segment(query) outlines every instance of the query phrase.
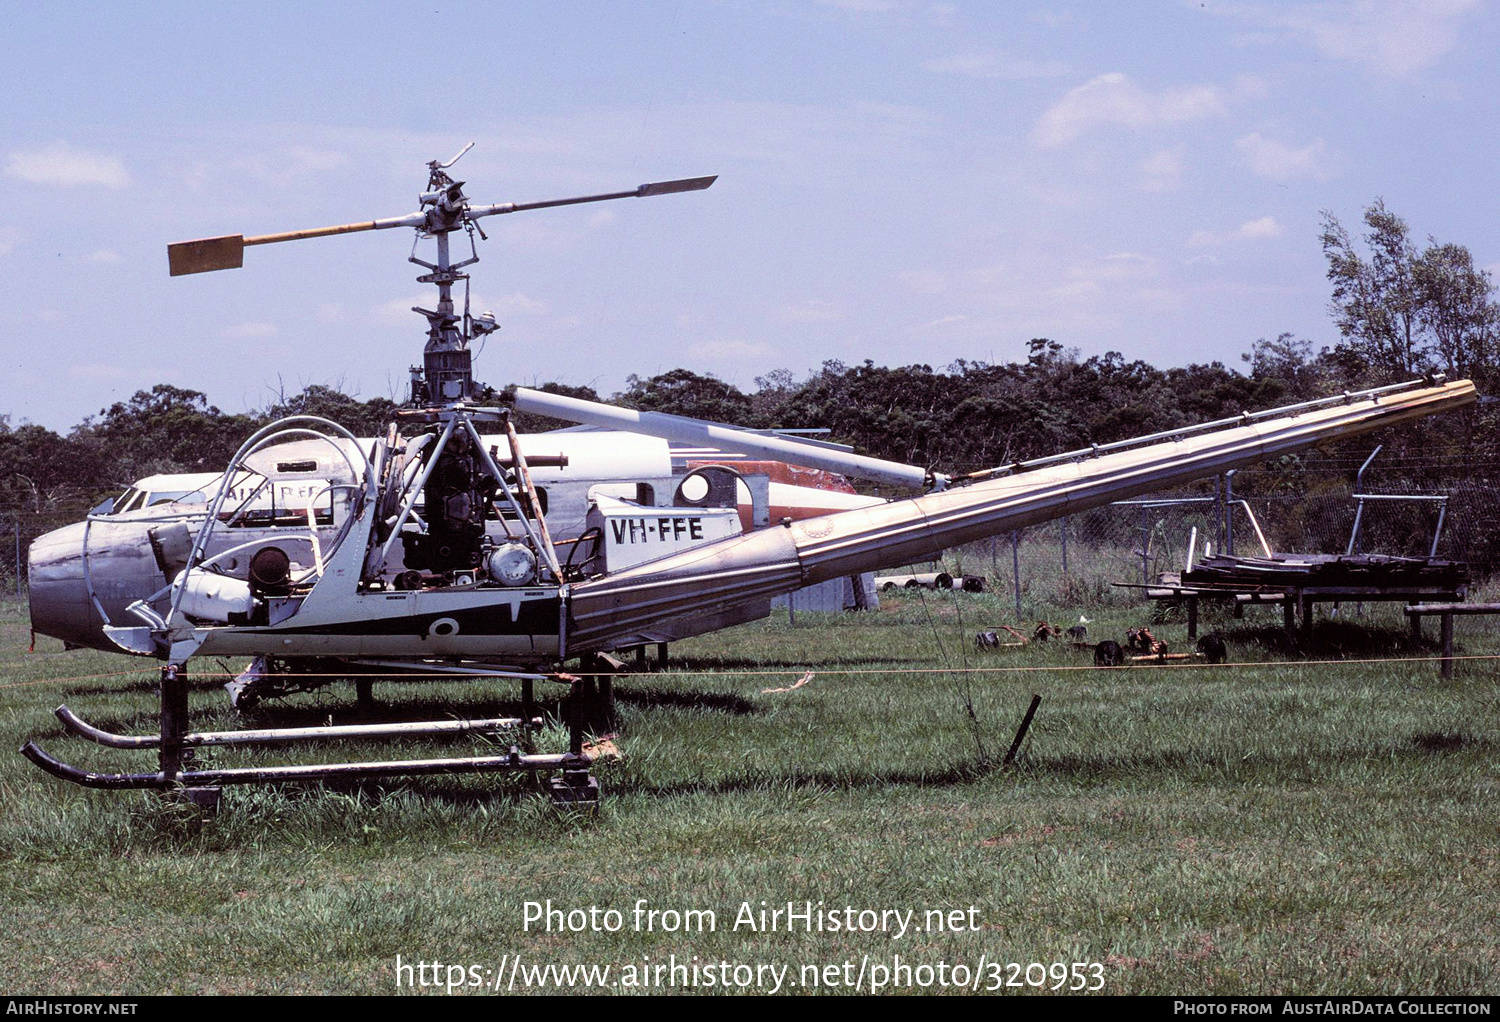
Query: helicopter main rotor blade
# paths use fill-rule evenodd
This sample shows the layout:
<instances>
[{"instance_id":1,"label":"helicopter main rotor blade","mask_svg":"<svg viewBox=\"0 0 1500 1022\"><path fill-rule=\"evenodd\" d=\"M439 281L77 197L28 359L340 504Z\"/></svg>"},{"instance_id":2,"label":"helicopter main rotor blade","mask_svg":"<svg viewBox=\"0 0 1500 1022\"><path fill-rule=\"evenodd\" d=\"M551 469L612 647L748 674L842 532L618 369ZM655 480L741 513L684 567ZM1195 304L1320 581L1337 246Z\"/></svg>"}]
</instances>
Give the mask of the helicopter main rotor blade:
<instances>
[{"instance_id":1,"label":"helicopter main rotor blade","mask_svg":"<svg viewBox=\"0 0 1500 1022\"><path fill-rule=\"evenodd\" d=\"M243 249L249 246L392 228L421 226L427 220L424 213L418 212L399 217L253 236L232 235L168 244L169 274L173 276L241 267L243 263Z\"/></svg>"},{"instance_id":2,"label":"helicopter main rotor blade","mask_svg":"<svg viewBox=\"0 0 1500 1022\"><path fill-rule=\"evenodd\" d=\"M168 249L170 275L174 276L242 267L244 248L249 246L400 227L422 227L427 224L428 215L424 210L403 216L324 227L254 236L231 235L169 244ZM632 197L643 197L707 189L715 182L717 175L643 184L634 190L525 203L506 203L482 206L468 206L464 214L470 219L499 214Z\"/></svg>"},{"instance_id":3,"label":"helicopter main rotor blade","mask_svg":"<svg viewBox=\"0 0 1500 1022\"><path fill-rule=\"evenodd\" d=\"M644 197L707 189L716 181L717 175L644 184L634 190L524 203L505 203L482 206L470 206L468 212L472 218L529 210L634 197Z\"/></svg>"}]
</instances>

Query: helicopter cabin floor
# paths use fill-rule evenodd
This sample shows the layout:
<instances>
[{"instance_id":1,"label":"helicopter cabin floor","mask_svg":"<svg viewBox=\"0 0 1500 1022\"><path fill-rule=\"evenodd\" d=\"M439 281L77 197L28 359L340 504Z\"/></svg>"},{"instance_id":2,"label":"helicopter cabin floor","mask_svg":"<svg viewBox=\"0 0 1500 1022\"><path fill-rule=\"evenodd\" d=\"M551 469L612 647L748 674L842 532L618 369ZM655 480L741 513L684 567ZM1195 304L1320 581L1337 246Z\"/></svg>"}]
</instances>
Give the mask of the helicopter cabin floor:
<instances>
[{"instance_id":1,"label":"helicopter cabin floor","mask_svg":"<svg viewBox=\"0 0 1500 1022\"><path fill-rule=\"evenodd\" d=\"M913 592L883 595L879 612L773 618L674 645L668 668L617 683L621 759L597 767L606 800L596 816L561 812L522 777L453 776L346 785L225 789L223 811L211 816L142 792L93 792L47 777L14 753L0 758L0 904L10 990L34 994L433 992L396 963L543 966L623 966L669 960L776 966L794 984L844 962L967 963L1044 963L1100 963L1106 993L1496 993L1500 985L1500 844L1495 807L1500 794L1500 703L1492 660L1458 660L1453 681L1436 678L1436 643L1413 639L1397 606L1317 623L1311 650L1288 651L1276 609L1203 618L1229 640L1229 664L1093 669L1090 653L1063 641L979 652L973 634L1015 620L1006 595ZM0 730L12 750L28 737L95 769L150 769L151 753L101 749L65 735L50 710L63 700L95 725L135 735L155 731L154 664L40 641L30 654L23 606L0 606ZM461 681L375 685L376 708L358 719L351 684L267 702L237 719L210 673L241 666L195 661L191 705L195 729L503 715L520 701L514 689ZM891 934L735 928L743 904L886 910L961 910L964 926ZM468 737L215 754L217 765L401 755L466 755L492 746ZM527 901L621 912L620 932L562 932L524 923ZM1149 607L1112 605L1089 611L1091 642L1150 621ZM1456 623L1460 657L1500 653L1500 625L1480 617ZM1014 768L999 765L1033 692L1043 700ZM1186 651L1184 621L1150 622L1153 633ZM541 735L541 751L562 749L566 732L554 726ZM636 906L658 911L653 929L634 928ZM1078 610L1040 607L1035 616L1068 622ZM699 929L663 928L693 909Z\"/></svg>"}]
</instances>

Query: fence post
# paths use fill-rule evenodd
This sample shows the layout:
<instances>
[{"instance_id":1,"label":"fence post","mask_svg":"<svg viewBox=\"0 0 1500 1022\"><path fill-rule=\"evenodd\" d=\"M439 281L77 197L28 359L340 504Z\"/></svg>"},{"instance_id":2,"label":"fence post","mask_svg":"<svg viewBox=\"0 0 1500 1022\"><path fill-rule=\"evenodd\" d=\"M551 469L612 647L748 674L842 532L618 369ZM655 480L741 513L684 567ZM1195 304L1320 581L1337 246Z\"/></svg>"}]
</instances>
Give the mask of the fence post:
<instances>
[{"instance_id":1,"label":"fence post","mask_svg":"<svg viewBox=\"0 0 1500 1022\"><path fill-rule=\"evenodd\" d=\"M1022 606L1021 583L1019 571L1019 530L1013 530L1012 539L1013 580L1016 618L1018 624L1022 622Z\"/></svg>"},{"instance_id":2,"label":"fence post","mask_svg":"<svg viewBox=\"0 0 1500 1022\"><path fill-rule=\"evenodd\" d=\"M1233 499L1232 478L1237 470L1231 470L1225 473L1224 508L1225 535L1224 552L1229 556L1234 556L1234 542L1232 518Z\"/></svg>"},{"instance_id":3,"label":"fence post","mask_svg":"<svg viewBox=\"0 0 1500 1022\"><path fill-rule=\"evenodd\" d=\"M1219 505L1219 513L1213 516L1215 523L1214 548L1221 553L1225 553L1223 541L1224 512L1223 493L1223 475L1215 477L1215 500Z\"/></svg>"},{"instance_id":4,"label":"fence post","mask_svg":"<svg viewBox=\"0 0 1500 1022\"><path fill-rule=\"evenodd\" d=\"M1140 518L1142 569L1142 584L1149 584L1149 556L1150 534L1148 526L1148 515L1146 505L1142 504L1140 510Z\"/></svg>"},{"instance_id":5,"label":"fence post","mask_svg":"<svg viewBox=\"0 0 1500 1022\"><path fill-rule=\"evenodd\" d=\"M1061 550L1062 570L1065 580L1068 573L1068 550L1067 541L1068 531L1067 527L1069 519L1065 516L1059 519L1061 539Z\"/></svg>"}]
</instances>

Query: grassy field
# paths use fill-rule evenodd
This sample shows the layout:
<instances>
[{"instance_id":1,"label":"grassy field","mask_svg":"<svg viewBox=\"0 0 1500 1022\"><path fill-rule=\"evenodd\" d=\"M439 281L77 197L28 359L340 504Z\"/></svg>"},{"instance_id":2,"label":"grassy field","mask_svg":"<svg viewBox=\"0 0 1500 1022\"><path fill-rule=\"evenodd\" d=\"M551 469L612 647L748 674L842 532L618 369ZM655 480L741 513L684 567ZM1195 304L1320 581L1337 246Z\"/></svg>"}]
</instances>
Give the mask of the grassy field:
<instances>
[{"instance_id":1,"label":"grassy field","mask_svg":"<svg viewBox=\"0 0 1500 1022\"><path fill-rule=\"evenodd\" d=\"M560 814L520 778L469 776L326 788L226 789L224 812L208 818L138 792L92 792L46 777L12 752L0 754L0 902L8 993L397 993L396 962L443 964L403 976L405 982L490 979L488 970L563 965L645 966L689 962L785 968L782 990L806 991L807 967L840 966L839 983L895 965L966 967L983 988L1025 977L1027 963L1099 963L1105 993L1497 993L1500 958L1500 705L1494 660L1461 661L1454 681L1439 682L1433 661L1351 662L1428 655L1389 608L1319 625L1312 657L1337 663L1300 663L1278 649L1277 608L1220 622L1236 666L1092 670L1089 654L1058 643L976 654L972 633L1010 619L1006 596L898 595L873 614L769 620L673 647L673 669L621 683L623 761L598 767L608 800L596 817ZM34 736L58 757L103 769L152 769L150 753L104 750L65 735L49 711L62 700L96 725L139 734L156 730L152 665L40 641L29 655L23 608L0 607L0 731L9 749ZM915 911L906 934L734 930L737 909L813 901L831 909ZM349 685L269 703L238 721L206 676L193 689L195 728L356 720ZM448 683L376 685L383 716L433 718L515 711L514 691ZM550 900L557 909L619 909L620 932L547 932L523 927L524 904ZM632 910L642 898L648 909L716 912L714 932L638 931ZM480 739L372 744L320 750L325 758L479 751ZM1033 692L1044 699L1017 765L998 765ZM1500 653L1493 625L1460 620L1463 653ZM1145 609L1111 608L1089 626L1096 640L1144 621ZM963 910L959 930L921 929L927 910ZM278 761L281 752L218 754L216 765ZM792 692L764 693L812 670L813 680ZM1182 624L1154 629L1184 648Z\"/></svg>"}]
</instances>

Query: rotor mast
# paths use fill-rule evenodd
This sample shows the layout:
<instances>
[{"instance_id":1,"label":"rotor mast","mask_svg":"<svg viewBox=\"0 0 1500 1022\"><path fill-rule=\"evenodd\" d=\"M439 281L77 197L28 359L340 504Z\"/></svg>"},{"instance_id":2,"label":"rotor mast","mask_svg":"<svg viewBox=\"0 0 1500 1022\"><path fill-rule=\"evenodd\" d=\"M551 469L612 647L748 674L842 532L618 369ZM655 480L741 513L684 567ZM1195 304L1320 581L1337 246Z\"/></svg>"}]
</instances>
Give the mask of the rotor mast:
<instances>
[{"instance_id":1,"label":"rotor mast","mask_svg":"<svg viewBox=\"0 0 1500 1022\"><path fill-rule=\"evenodd\" d=\"M451 263L449 234L460 227L472 233L477 230L462 190L464 182L454 180L445 172L473 146L472 142L446 163L430 161L428 188L419 198L426 213L426 220L418 229L418 238L426 234L436 239L437 264L428 263L412 255L410 261L431 271L417 278L420 283L432 283L438 287L437 309L412 308L428 320L429 327L422 368L412 367L411 405L443 405L473 398L472 353L468 346L472 337L498 329L491 316L477 324L468 316L467 295L463 317L457 315L452 296L452 284L470 279L459 270L478 261L477 252L457 265Z\"/></svg>"}]
</instances>

